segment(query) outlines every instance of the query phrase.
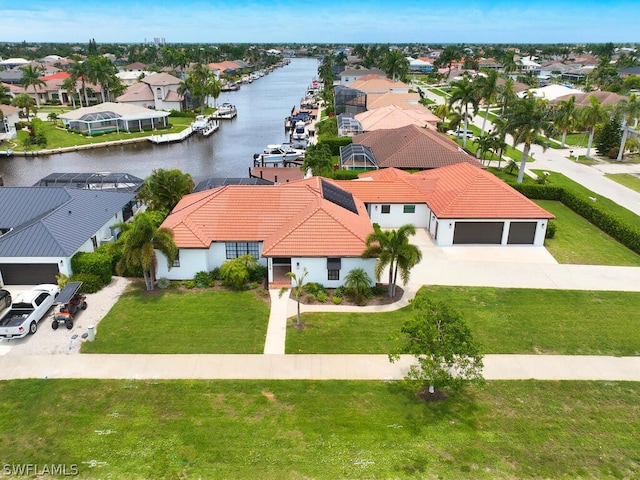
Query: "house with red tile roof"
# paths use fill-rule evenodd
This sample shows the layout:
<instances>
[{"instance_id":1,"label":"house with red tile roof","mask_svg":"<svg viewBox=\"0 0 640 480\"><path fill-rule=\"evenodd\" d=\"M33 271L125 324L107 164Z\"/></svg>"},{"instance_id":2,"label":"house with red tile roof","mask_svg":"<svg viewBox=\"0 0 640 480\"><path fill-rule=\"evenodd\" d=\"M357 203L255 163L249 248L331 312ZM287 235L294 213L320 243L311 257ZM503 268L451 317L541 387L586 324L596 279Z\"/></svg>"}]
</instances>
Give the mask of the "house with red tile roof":
<instances>
[{"instance_id":1,"label":"house with red tile roof","mask_svg":"<svg viewBox=\"0 0 640 480\"><path fill-rule=\"evenodd\" d=\"M548 221L555 217L487 171L477 166L465 162L412 174L393 168L361 173L358 180L334 182L341 188L352 193L354 197L362 201L372 222L378 223L382 228L396 228L408 223L427 229L438 246L448 246L466 244L483 244L506 245L516 244L543 245Z\"/></svg>"},{"instance_id":2,"label":"house with red tile roof","mask_svg":"<svg viewBox=\"0 0 640 480\"><path fill-rule=\"evenodd\" d=\"M462 151L454 141L432 129L422 128L414 124L410 124L403 127L375 130L354 136L352 144L341 148L340 161L341 168L354 169L395 167L401 169L415 169L420 170L436 168L462 162L480 166L480 162L474 157ZM367 160L367 164L354 163L350 153L356 145L362 145L370 149L373 155L373 161Z\"/></svg>"},{"instance_id":3,"label":"house with red tile roof","mask_svg":"<svg viewBox=\"0 0 640 480\"><path fill-rule=\"evenodd\" d=\"M375 259L363 259L359 257L364 250L366 238L373 230L365 205L350 193L336 186L334 182L318 177L276 185L229 185L186 195L161 225L172 230L179 250L178 260L170 269L165 256L158 254L158 276L173 279L191 279L198 271L211 271L226 261L250 253L268 268L269 283L291 283L287 272L301 273L306 269L309 273L307 281L321 283L329 288L343 285L345 276L354 268L363 268L374 279Z\"/></svg>"},{"instance_id":4,"label":"house with red tile roof","mask_svg":"<svg viewBox=\"0 0 640 480\"><path fill-rule=\"evenodd\" d=\"M388 106L371 109L355 115L355 119L360 123L364 132L368 132L378 130L384 130L395 129L409 125L415 125L421 128L430 128L435 130L440 119L434 115L431 111L422 105L417 106L421 108L405 109L395 105L388 105Z\"/></svg>"}]
</instances>

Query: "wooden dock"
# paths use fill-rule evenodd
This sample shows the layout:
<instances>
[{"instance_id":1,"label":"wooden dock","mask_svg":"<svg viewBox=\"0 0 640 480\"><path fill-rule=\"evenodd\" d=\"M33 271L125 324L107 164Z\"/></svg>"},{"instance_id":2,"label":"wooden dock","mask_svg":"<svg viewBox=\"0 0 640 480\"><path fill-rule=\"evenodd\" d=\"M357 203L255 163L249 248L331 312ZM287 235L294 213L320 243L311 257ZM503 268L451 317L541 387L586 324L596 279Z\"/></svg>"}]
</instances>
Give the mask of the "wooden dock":
<instances>
[{"instance_id":1,"label":"wooden dock","mask_svg":"<svg viewBox=\"0 0 640 480\"><path fill-rule=\"evenodd\" d=\"M177 142L183 140L189 136L194 133L192 126L190 126L182 131L178 133L174 134L163 134L153 135L147 138L150 142L157 144Z\"/></svg>"}]
</instances>

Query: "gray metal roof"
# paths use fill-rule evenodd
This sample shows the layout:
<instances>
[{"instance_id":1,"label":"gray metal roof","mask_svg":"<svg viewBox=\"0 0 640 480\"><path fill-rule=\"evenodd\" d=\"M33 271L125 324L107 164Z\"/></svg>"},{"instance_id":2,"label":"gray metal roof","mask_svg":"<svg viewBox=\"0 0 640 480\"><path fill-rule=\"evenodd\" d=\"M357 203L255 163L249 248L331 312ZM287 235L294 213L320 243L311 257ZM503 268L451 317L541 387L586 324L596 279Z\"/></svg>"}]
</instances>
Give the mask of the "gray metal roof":
<instances>
[{"instance_id":1,"label":"gray metal roof","mask_svg":"<svg viewBox=\"0 0 640 480\"><path fill-rule=\"evenodd\" d=\"M48 257L71 256L117 213L135 197L134 193L89 190L55 187L2 187L0 191L0 203L4 208L0 210L0 229L12 229L0 237L0 257Z\"/></svg>"}]
</instances>

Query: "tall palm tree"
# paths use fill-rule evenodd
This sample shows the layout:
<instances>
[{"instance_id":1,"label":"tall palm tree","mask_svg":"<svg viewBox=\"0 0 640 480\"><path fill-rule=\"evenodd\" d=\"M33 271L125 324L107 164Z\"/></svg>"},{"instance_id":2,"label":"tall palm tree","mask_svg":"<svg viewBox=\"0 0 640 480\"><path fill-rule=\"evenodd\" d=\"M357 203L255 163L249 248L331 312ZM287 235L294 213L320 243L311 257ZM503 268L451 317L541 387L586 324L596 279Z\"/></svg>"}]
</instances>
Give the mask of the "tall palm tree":
<instances>
[{"instance_id":1,"label":"tall palm tree","mask_svg":"<svg viewBox=\"0 0 640 480\"><path fill-rule=\"evenodd\" d=\"M497 101L499 89L497 81L499 76L498 72L495 70L491 70L486 73L486 76L480 76L477 80L477 84L480 100L485 103L485 111L480 136L484 135L487 120L490 106Z\"/></svg>"},{"instance_id":2,"label":"tall palm tree","mask_svg":"<svg viewBox=\"0 0 640 480\"><path fill-rule=\"evenodd\" d=\"M12 103L14 107L20 108L24 110L25 118L27 119L29 118L30 110L34 105L35 107L35 102L33 98L29 95L24 93L18 95L13 99Z\"/></svg>"},{"instance_id":3,"label":"tall palm tree","mask_svg":"<svg viewBox=\"0 0 640 480\"><path fill-rule=\"evenodd\" d=\"M109 99L109 87L114 84L114 78L117 72L117 69L113 63L105 57L102 56L90 57L86 62L86 68L85 73L88 81L96 85L100 85L102 104Z\"/></svg>"},{"instance_id":4,"label":"tall palm tree","mask_svg":"<svg viewBox=\"0 0 640 480\"><path fill-rule=\"evenodd\" d=\"M621 143L618 153L617 161L622 161L626 143L629 129L637 126L640 113L640 102L635 94L631 94L630 100L621 103L620 113L623 120L623 129Z\"/></svg>"},{"instance_id":5,"label":"tall palm tree","mask_svg":"<svg viewBox=\"0 0 640 480\"><path fill-rule=\"evenodd\" d=\"M498 93L498 100L502 105L502 115L504 113L510 103L514 100L518 98L515 86L515 81L511 78L507 78L504 82L500 87Z\"/></svg>"},{"instance_id":6,"label":"tall palm tree","mask_svg":"<svg viewBox=\"0 0 640 480\"><path fill-rule=\"evenodd\" d=\"M376 266L374 271L377 279L380 279L383 270L388 267L389 275L388 294L392 299L395 295L398 272L405 285L409 281L411 268L421 261L422 254L419 248L409 243L409 237L415 235L416 231L415 227L411 224L404 225L397 229L383 231L378 224L374 223L374 231L366 237L366 250L361 254L362 258L377 258Z\"/></svg>"},{"instance_id":7,"label":"tall palm tree","mask_svg":"<svg viewBox=\"0 0 640 480\"><path fill-rule=\"evenodd\" d=\"M76 91L77 87L77 83L70 77L64 80L61 85L62 89L66 92L69 99L71 99L73 108L74 109L76 108L75 99L74 95Z\"/></svg>"},{"instance_id":8,"label":"tall palm tree","mask_svg":"<svg viewBox=\"0 0 640 480\"><path fill-rule=\"evenodd\" d=\"M27 65L21 68L22 72L21 81L22 86L26 89L24 90L27 91L29 87L33 87L34 94L36 103L36 108L40 108L38 89L41 87L45 87L46 83L42 80L40 78L44 70L42 67L36 67L32 65Z\"/></svg>"},{"instance_id":9,"label":"tall palm tree","mask_svg":"<svg viewBox=\"0 0 640 480\"><path fill-rule=\"evenodd\" d=\"M473 115L477 114L479 102L478 89L469 78L469 77L465 75L462 80L451 82L452 90L448 102L449 106L451 107L458 103L461 107L463 112L464 130L468 130L468 126L470 118L470 105ZM463 137L463 148L465 148L467 139L465 134Z\"/></svg>"},{"instance_id":10,"label":"tall palm tree","mask_svg":"<svg viewBox=\"0 0 640 480\"><path fill-rule=\"evenodd\" d=\"M405 77L408 71L409 65L408 61L404 55L400 50L389 50L382 59L382 68L386 75L394 81L400 80Z\"/></svg>"},{"instance_id":11,"label":"tall palm tree","mask_svg":"<svg viewBox=\"0 0 640 480\"><path fill-rule=\"evenodd\" d=\"M590 154L596 127L600 124L608 120L609 115L606 109L595 96L589 96L590 105L581 109L579 116L580 124L589 131L589 135L586 156L587 160L591 158Z\"/></svg>"},{"instance_id":12,"label":"tall palm tree","mask_svg":"<svg viewBox=\"0 0 640 480\"><path fill-rule=\"evenodd\" d=\"M530 94L510 104L512 105L505 114L505 123L503 127L505 133L512 135L514 147L519 144L524 144L518 176L517 183L522 183L527 160L532 144L540 145L545 151L547 147L547 143L542 137L543 133L549 135L555 130L552 121L551 112L546 103L541 102Z\"/></svg>"},{"instance_id":13,"label":"tall palm tree","mask_svg":"<svg viewBox=\"0 0 640 480\"><path fill-rule=\"evenodd\" d=\"M518 62L515 58L515 51L506 51L503 58L502 63L502 71L508 75L511 73L518 71L520 67Z\"/></svg>"},{"instance_id":14,"label":"tall palm tree","mask_svg":"<svg viewBox=\"0 0 640 480\"><path fill-rule=\"evenodd\" d=\"M562 134L561 147L564 148L568 131L573 129L576 126L578 117L578 111L575 102L575 95L570 98L559 102L554 111L554 123L556 127Z\"/></svg>"},{"instance_id":15,"label":"tall palm tree","mask_svg":"<svg viewBox=\"0 0 640 480\"><path fill-rule=\"evenodd\" d=\"M177 256L178 249L173 240L173 232L167 228L157 228L151 218L144 214L139 214L122 235L123 241L122 256L115 268L120 275L129 267L141 267L147 291L153 290L155 286L157 263L157 257L155 251L159 251L166 256L170 269Z\"/></svg>"},{"instance_id":16,"label":"tall palm tree","mask_svg":"<svg viewBox=\"0 0 640 480\"><path fill-rule=\"evenodd\" d=\"M77 83L79 79L81 83L81 91L84 97L84 106L88 106L89 105L86 86L86 81L87 67L86 62L76 61L69 64L69 69L72 80ZM83 106L82 102L82 98L79 94L80 107Z\"/></svg>"}]
</instances>

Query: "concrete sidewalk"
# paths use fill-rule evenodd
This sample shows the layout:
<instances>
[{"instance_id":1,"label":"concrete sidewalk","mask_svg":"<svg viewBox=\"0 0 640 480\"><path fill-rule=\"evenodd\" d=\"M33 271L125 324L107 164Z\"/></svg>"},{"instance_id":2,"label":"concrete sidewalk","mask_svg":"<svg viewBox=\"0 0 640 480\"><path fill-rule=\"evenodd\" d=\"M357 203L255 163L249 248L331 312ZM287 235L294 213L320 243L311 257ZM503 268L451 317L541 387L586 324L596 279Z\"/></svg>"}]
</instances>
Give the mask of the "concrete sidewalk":
<instances>
[{"instance_id":1,"label":"concrete sidewalk","mask_svg":"<svg viewBox=\"0 0 640 480\"><path fill-rule=\"evenodd\" d=\"M391 364L386 355L248 355L238 354L216 355L139 355L84 354L80 355L36 355L20 357L3 357L0 372L0 380L36 378L151 379L239 379L292 380L397 380L403 378L414 359L410 356L403 356L397 363ZM484 361L484 375L487 380L515 380L520 379L640 381L640 357L533 355L486 355Z\"/></svg>"}]
</instances>

